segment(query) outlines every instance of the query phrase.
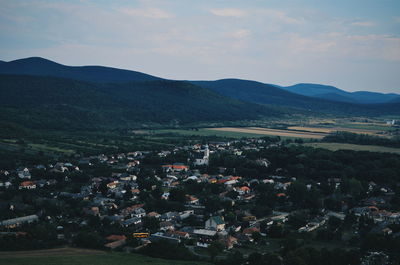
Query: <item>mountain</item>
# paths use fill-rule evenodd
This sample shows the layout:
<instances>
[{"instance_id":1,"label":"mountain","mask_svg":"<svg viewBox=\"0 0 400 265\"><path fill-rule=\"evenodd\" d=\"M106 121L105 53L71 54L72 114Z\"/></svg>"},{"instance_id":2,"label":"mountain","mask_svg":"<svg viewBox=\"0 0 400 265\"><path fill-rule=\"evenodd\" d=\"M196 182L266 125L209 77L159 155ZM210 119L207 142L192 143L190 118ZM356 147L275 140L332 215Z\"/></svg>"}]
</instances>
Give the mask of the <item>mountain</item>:
<instances>
[{"instance_id":1,"label":"mountain","mask_svg":"<svg viewBox=\"0 0 400 265\"><path fill-rule=\"evenodd\" d=\"M365 104L374 104L396 102L396 100L400 100L400 95L392 93L387 94L374 92L363 91L353 92L349 92L336 88L336 87L317 84L302 83L291 86L285 87L280 87L283 89L301 95L331 100L345 102Z\"/></svg>"},{"instance_id":2,"label":"mountain","mask_svg":"<svg viewBox=\"0 0 400 265\"><path fill-rule=\"evenodd\" d=\"M29 58L16 60L8 62L0 63L0 74L34 75L37 76L48 76L66 78L89 82L104 83L121 83L133 81L148 81L161 80L161 78L139 72L108 67L98 66L67 66L39 57L31 57Z\"/></svg>"},{"instance_id":3,"label":"mountain","mask_svg":"<svg viewBox=\"0 0 400 265\"><path fill-rule=\"evenodd\" d=\"M183 123L188 124L198 122L233 121L249 119L253 120L264 116L279 115L280 113L272 108L243 102L223 96L208 89L191 84L187 82L162 80L150 81L138 81L126 83L93 83L54 77L12 75L0 75L0 118L1 122L16 123L30 128L41 129L65 129L69 130L111 128L130 128L140 126L144 124L170 124Z\"/></svg>"},{"instance_id":4,"label":"mountain","mask_svg":"<svg viewBox=\"0 0 400 265\"><path fill-rule=\"evenodd\" d=\"M274 105L300 109L309 111L335 114L358 115L378 115L390 113L400 113L400 108L395 104L371 104L365 105L334 101L305 96L293 93L282 89L276 86L253 81L236 79L221 79L223 80L211 81L191 81L191 83L208 88L222 95L234 98L245 102L261 104Z\"/></svg>"},{"instance_id":5,"label":"mountain","mask_svg":"<svg viewBox=\"0 0 400 265\"><path fill-rule=\"evenodd\" d=\"M144 125L175 124L192 124L200 122L218 122L248 120L253 120L265 117L275 117L283 114L304 113L318 113L348 115L367 115L400 114L400 102L394 101L390 104L358 104L343 102L343 96L336 93L339 89L319 85L319 91L328 94L334 92L330 97L336 100L328 100L296 94L276 86L253 81L234 79L226 79L214 81L177 81L167 80L139 72L99 66L90 66L74 67L62 65L42 58L30 58L0 63L0 121L21 124L30 128L67 129L130 128Z\"/></svg>"}]
</instances>

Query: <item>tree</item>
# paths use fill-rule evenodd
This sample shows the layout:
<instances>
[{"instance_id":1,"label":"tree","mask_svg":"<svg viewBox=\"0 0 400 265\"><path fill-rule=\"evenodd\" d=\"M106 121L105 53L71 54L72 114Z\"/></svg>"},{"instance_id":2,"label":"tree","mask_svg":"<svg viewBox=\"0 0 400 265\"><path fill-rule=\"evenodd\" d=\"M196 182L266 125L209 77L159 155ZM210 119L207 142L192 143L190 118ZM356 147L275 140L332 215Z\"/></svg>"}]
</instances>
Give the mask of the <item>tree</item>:
<instances>
[{"instance_id":1,"label":"tree","mask_svg":"<svg viewBox=\"0 0 400 265\"><path fill-rule=\"evenodd\" d=\"M180 188L174 188L176 189L172 189L170 192L169 200L172 201L183 203L185 203L186 199L186 193L184 189Z\"/></svg>"},{"instance_id":2,"label":"tree","mask_svg":"<svg viewBox=\"0 0 400 265\"><path fill-rule=\"evenodd\" d=\"M267 265L266 261L264 260L263 255L257 252L253 252L253 253L249 255L248 260L248 264L251 265Z\"/></svg>"},{"instance_id":3,"label":"tree","mask_svg":"<svg viewBox=\"0 0 400 265\"><path fill-rule=\"evenodd\" d=\"M252 233L252 237L254 241L258 243L262 238L262 234L261 236L260 232L256 231Z\"/></svg>"},{"instance_id":4,"label":"tree","mask_svg":"<svg viewBox=\"0 0 400 265\"><path fill-rule=\"evenodd\" d=\"M207 250L210 255L212 260L214 260L217 255L221 252L223 251L224 247L219 241L214 241L208 246Z\"/></svg>"},{"instance_id":5,"label":"tree","mask_svg":"<svg viewBox=\"0 0 400 265\"><path fill-rule=\"evenodd\" d=\"M151 232L153 233L157 231L159 228L159 221L154 217L145 217L142 219L143 223L143 228L147 229Z\"/></svg>"},{"instance_id":6,"label":"tree","mask_svg":"<svg viewBox=\"0 0 400 265\"><path fill-rule=\"evenodd\" d=\"M307 188L305 184L299 181L295 181L289 186L288 191L288 195L290 196L290 200L296 205L301 205L304 201L306 199L307 193Z\"/></svg>"}]
</instances>

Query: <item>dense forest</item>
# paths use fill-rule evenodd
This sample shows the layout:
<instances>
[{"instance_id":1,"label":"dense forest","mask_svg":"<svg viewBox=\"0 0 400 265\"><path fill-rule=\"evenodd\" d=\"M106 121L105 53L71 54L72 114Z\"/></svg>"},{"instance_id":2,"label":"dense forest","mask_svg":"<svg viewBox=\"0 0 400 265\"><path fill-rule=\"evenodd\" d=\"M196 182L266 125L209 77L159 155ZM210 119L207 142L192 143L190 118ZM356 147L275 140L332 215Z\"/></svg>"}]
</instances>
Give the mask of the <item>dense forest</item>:
<instances>
[{"instance_id":1,"label":"dense forest","mask_svg":"<svg viewBox=\"0 0 400 265\"><path fill-rule=\"evenodd\" d=\"M388 138L376 136L365 134L358 134L347 132L338 131L338 132L329 135L323 138L323 142L327 142L346 143L366 145L375 145L391 147L400 147L400 137Z\"/></svg>"},{"instance_id":2,"label":"dense forest","mask_svg":"<svg viewBox=\"0 0 400 265\"><path fill-rule=\"evenodd\" d=\"M139 127L144 124L172 124L189 123L209 121L256 120L264 116L278 115L279 113L276 109L255 104L246 103L222 96L207 89L196 86L186 82L170 81L159 81L133 82L122 84L96 84L67 79L48 77L5 75L0 75L0 105L1 111L0 118L3 122L16 123L25 127L39 129L80 130L102 128L126 128Z\"/></svg>"}]
</instances>

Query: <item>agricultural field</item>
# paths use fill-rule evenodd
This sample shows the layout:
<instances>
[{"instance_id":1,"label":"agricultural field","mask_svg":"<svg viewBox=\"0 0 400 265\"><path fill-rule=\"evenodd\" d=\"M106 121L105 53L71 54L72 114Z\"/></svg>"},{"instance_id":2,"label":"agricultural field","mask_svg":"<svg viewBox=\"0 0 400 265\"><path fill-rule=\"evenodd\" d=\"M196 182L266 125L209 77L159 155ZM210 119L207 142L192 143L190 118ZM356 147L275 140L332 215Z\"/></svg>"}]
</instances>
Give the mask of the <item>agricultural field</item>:
<instances>
[{"instance_id":1,"label":"agricultural field","mask_svg":"<svg viewBox=\"0 0 400 265\"><path fill-rule=\"evenodd\" d=\"M262 135L263 136L277 136L295 138L321 139L327 135L327 133L321 132L309 132L295 131L279 129L274 129L254 127L234 128L236 127L222 127L220 128L209 128L208 130L214 131L233 132L245 133Z\"/></svg>"},{"instance_id":2,"label":"agricultural field","mask_svg":"<svg viewBox=\"0 0 400 265\"><path fill-rule=\"evenodd\" d=\"M386 152L391 153L400 154L400 148L394 148L381 146L367 145L361 145L342 143L327 143L321 142L323 143L317 142L319 143L305 143L302 145L309 146L316 148L322 148L327 149L332 151L343 150L365 151L376 152Z\"/></svg>"},{"instance_id":3,"label":"agricultural field","mask_svg":"<svg viewBox=\"0 0 400 265\"><path fill-rule=\"evenodd\" d=\"M7 252L0 252L0 265L95 265L121 265L125 264L138 265L142 264L157 265L205 265L210 264L205 262L189 261L183 261L169 260L153 258L137 254L113 253L96 250L71 248L59 248L57 249L29 251Z\"/></svg>"},{"instance_id":4,"label":"agricultural field","mask_svg":"<svg viewBox=\"0 0 400 265\"><path fill-rule=\"evenodd\" d=\"M327 133L327 134L339 131L344 131L348 132L362 134L377 135L381 135L385 132L381 130L369 129L358 129L354 128L338 127L309 127L295 126L291 126L287 129L292 130L306 132L312 132Z\"/></svg>"}]
</instances>

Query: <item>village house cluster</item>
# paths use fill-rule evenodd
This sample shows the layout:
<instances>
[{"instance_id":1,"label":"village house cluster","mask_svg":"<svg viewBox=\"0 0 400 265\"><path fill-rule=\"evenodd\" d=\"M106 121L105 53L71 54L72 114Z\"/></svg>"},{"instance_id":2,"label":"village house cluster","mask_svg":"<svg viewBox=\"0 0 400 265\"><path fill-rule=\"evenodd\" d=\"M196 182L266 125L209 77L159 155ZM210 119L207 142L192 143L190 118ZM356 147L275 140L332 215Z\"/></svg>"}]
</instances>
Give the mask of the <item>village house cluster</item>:
<instances>
[{"instance_id":1,"label":"village house cluster","mask_svg":"<svg viewBox=\"0 0 400 265\"><path fill-rule=\"evenodd\" d=\"M25 227L40 222L55 224L57 239L66 242L74 242L74 237L81 228L88 229L91 217L114 226L113 233L103 235L104 247L112 249L129 247L129 241L137 235L141 235L136 238L138 247L162 240L175 244L185 243L194 253L196 248L207 248L214 242L219 242L226 249L260 243L260 238L268 238L285 226L299 211L293 210L291 198L293 191L291 187L297 181L296 176L285 176L283 168L277 168L273 173L263 176L251 178L235 174L235 168L228 168L222 165L212 165L218 169L218 174L208 174L205 169L209 166L213 155L227 154L242 158L247 151L256 151L267 148L277 147L277 143L267 143L259 138L226 142L214 142L174 147L169 150L147 151L135 151L110 155L101 154L94 156L77 158L46 165L36 165L0 171L0 188L3 193L11 189L19 191L19 195L30 194L37 200L74 201L83 206L76 211L80 214L63 213L53 216L46 210L29 207L27 202L15 201L11 198L1 203L2 208L7 208L10 218L0 220L0 236L9 235L22 236L26 235ZM372 223L370 232L398 237L400 232L394 233L390 228L390 224L400 224L400 212L392 211L386 208L394 192L389 188L370 181L368 189L380 192L378 196L372 194L355 205L349 205L346 201L342 201L335 211L324 206L316 211L303 210L307 216L302 225L289 227L297 233L312 233L326 227L332 218L343 222L351 216L354 220L352 234L357 235L360 223L370 219ZM342 178L328 178L325 183L309 181L306 185L306 192L328 185L334 190L341 189ZM268 187L267 192L276 203L263 212L255 212L257 208L262 209L259 199L263 194L261 186ZM187 154L183 161L168 163L160 163L151 168L143 164L171 157L179 153ZM213 190L217 203L224 207L213 207L213 202L205 195L204 190L192 191L187 188L189 184ZM254 165L261 168L269 168L272 164L266 157L259 157L253 160ZM87 180L76 180L88 172L94 172L97 168L107 168L107 171L88 174ZM170 202L180 210L163 210L164 204L170 207ZM149 197L158 204L154 206L147 203ZM152 174L151 179L143 175L146 170ZM337 196L333 193L325 196L328 198ZM67 226L76 227L77 231L73 231Z\"/></svg>"}]
</instances>

